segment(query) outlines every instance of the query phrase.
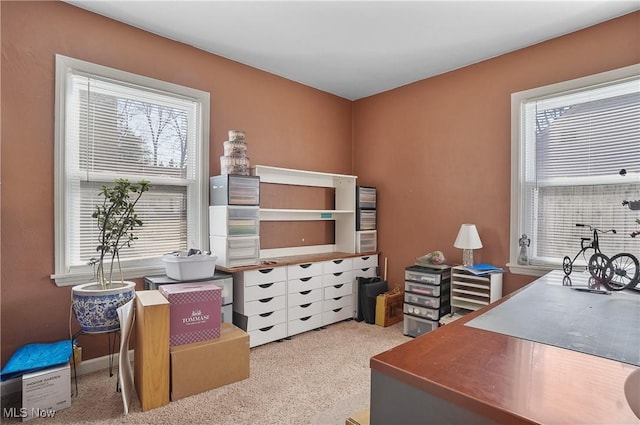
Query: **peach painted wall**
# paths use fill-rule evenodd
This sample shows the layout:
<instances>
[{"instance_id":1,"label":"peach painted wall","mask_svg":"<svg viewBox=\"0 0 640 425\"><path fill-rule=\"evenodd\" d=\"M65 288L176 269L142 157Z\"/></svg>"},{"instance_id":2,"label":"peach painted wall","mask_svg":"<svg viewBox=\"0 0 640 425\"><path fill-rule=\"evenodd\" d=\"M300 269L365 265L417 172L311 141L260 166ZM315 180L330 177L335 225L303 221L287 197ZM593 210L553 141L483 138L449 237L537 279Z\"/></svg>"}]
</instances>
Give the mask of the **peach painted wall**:
<instances>
[{"instance_id":1,"label":"peach painted wall","mask_svg":"<svg viewBox=\"0 0 640 425\"><path fill-rule=\"evenodd\" d=\"M360 184L378 187L378 239L383 258L387 256L389 266L388 279L393 286L403 286L403 269L414 262L415 257L434 250L442 250L452 263L461 263L462 251L452 246L461 223L476 223L484 248L475 251L475 259L504 267L509 260L510 214L510 94L515 92L626 66L640 62L640 11L575 33L358 101L354 102L354 172ZM505 293L509 293L531 281L532 277L507 274L503 277Z\"/></svg>"},{"instance_id":2,"label":"peach painted wall","mask_svg":"<svg viewBox=\"0 0 640 425\"><path fill-rule=\"evenodd\" d=\"M222 145L229 129L243 129L246 133L251 163L346 174L352 171L351 122L352 102L273 75L131 27L61 2L13 2L1 1L2 79L2 134L1 173L2 185L1 350L2 366L18 346L32 342L47 342L69 338L70 287L58 288L48 277L54 272L53 183L54 157L54 97L55 53L64 55L207 91L211 94L210 175L220 174L219 158L223 153ZM83 355L88 358L106 354L106 337L82 337Z\"/></svg>"},{"instance_id":3,"label":"peach painted wall","mask_svg":"<svg viewBox=\"0 0 640 425\"><path fill-rule=\"evenodd\" d=\"M211 175L218 174L222 143L229 128L246 130L251 162L259 164L359 175L359 183L379 187L379 245L383 257L389 257L389 279L394 286L402 283L402 269L418 255L436 249L444 250L451 261L460 261L461 254L451 246L460 222L473 221L478 225L485 247L477 253L479 259L503 265L508 258L509 218L509 96L511 92L640 62L640 16L639 12L565 37L356 102L351 102L110 20L60 2L0 2L2 55L1 200L1 361L3 365L16 348L30 342L60 340L68 337L70 289L56 287L49 278L54 266L53 203L54 55L58 53L211 92ZM85 359L106 354L105 341L83 343ZM532 279L506 275L507 293Z\"/></svg>"}]
</instances>

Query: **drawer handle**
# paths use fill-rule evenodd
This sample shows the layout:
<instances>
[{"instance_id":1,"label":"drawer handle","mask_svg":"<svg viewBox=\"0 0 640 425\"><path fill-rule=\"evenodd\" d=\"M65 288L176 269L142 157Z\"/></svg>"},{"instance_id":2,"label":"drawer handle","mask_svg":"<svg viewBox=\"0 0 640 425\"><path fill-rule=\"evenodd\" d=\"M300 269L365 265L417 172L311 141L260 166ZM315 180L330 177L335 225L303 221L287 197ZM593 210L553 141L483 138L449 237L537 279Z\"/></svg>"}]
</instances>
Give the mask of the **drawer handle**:
<instances>
[{"instance_id":1,"label":"drawer handle","mask_svg":"<svg viewBox=\"0 0 640 425\"><path fill-rule=\"evenodd\" d=\"M339 272L337 273L333 273L334 276L339 276L343 274L343 272Z\"/></svg>"},{"instance_id":2,"label":"drawer handle","mask_svg":"<svg viewBox=\"0 0 640 425\"><path fill-rule=\"evenodd\" d=\"M337 297L332 299L336 300L334 301L337 301L341 299L343 297Z\"/></svg>"},{"instance_id":3,"label":"drawer handle","mask_svg":"<svg viewBox=\"0 0 640 425\"><path fill-rule=\"evenodd\" d=\"M300 278L301 281L306 282L310 280L311 280L312 277L307 277L305 278Z\"/></svg>"},{"instance_id":4,"label":"drawer handle","mask_svg":"<svg viewBox=\"0 0 640 425\"><path fill-rule=\"evenodd\" d=\"M269 313L264 313L258 315L261 317L268 317L274 313L275 312L267 312Z\"/></svg>"},{"instance_id":5,"label":"drawer handle","mask_svg":"<svg viewBox=\"0 0 640 425\"><path fill-rule=\"evenodd\" d=\"M271 326L259 329L259 331L264 332L266 332L272 329L273 327L273 325Z\"/></svg>"},{"instance_id":6,"label":"drawer handle","mask_svg":"<svg viewBox=\"0 0 640 425\"><path fill-rule=\"evenodd\" d=\"M342 287L343 285L344 287L344 284L340 284L338 285L334 285L333 284L334 288L338 289Z\"/></svg>"},{"instance_id":7,"label":"drawer handle","mask_svg":"<svg viewBox=\"0 0 640 425\"><path fill-rule=\"evenodd\" d=\"M264 284L258 285L259 287L264 289L267 288L271 287L274 283L267 283L269 284Z\"/></svg>"},{"instance_id":8,"label":"drawer handle","mask_svg":"<svg viewBox=\"0 0 640 425\"><path fill-rule=\"evenodd\" d=\"M362 257L362 260L366 261L367 260L371 257L367 256L366 257Z\"/></svg>"},{"instance_id":9,"label":"drawer handle","mask_svg":"<svg viewBox=\"0 0 640 425\"><path fill-rule=\"evenodd\" d=\"M312 303L309 303L305 304L299 306L302 308L307 308L312 305Z\"/></svg>"},{"instance_id":10,"label":"drawer handle","mask_svg":"<svg viewBox=\"0 0 640 425\"><path fill-rule=\"evenodd\" d=\"M332 311L337 313L338 312L342 310L342 306L341 308L333 309Z\"/></svg>"},{"instance_id":11,"label":"drawer handle","mask_svg":"<svg viewBox=\"0 0 640 425\"><path fill-rule=\"evenodd\" d=\"M343 262L345 260L341 260L342 259L338 260L334 260L332 261L336 264L339 264Z\"/></svg>"},{"instance_id":12,"label":"drawer handle","mask_svg":"<svg viewBox=\"0 0 640 425\"><path fill-rule=\"evenodd\" d=\"M272 272L275 269L271 268L267 268L265 269L258 269L259 272L265 274Z\"/></svg>"},{"instance_id":13,"label":"drawer handle","mask_svg":"<svg viewBox=\"0 0 640 425\"><path fill-rule=\"evenodd\" d=\"M312 290L308 290L300 292L301 295L307 295L312 292L310 291Z\"/></svg>"},{"instance_id":14,"label":"drawer handle","mask_svg":"<svg viewBox=\"0 0 640 425\"><path fill-rule=\"evenodd\" d=\"M267 303L271 301L272 299L273 301L273 297L269 297L271 298L266 298L258 300L259 302L263 303Z\"/></svg>"},{"instance_id":15,"label":"drawer handle","mask_svg":"<svg viewBox=\"0 0 640 425\"><path fill-rule=\"evenodd\" d=\"M305 268L307 268L311 266L311 263L306 263L308 264L300 264L299 267L307 269Z\"/></svg>"},{"instance_id":16,"label":"drawer handle","mask_svg":"<svg viewBox=\"0 0 640 425\"><path fill-rule=\"evenodd\" d=\"M308 316L306 317L300 318L301 321L306 321L310 319L311 317L312 316Z\"/></svg>"}]
</instances>

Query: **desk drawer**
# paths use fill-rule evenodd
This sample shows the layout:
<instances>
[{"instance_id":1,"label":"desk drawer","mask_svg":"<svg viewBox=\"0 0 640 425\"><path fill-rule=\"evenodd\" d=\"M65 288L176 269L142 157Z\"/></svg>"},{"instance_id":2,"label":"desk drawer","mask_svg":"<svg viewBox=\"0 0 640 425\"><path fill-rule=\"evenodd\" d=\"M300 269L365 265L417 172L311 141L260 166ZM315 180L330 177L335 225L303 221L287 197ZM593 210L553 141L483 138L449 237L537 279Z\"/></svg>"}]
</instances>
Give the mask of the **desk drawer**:
<instances>
[{"instance_id":1,"label":"desk drawer","mask_svg":"<svg viewBox=\"0 0 640 425\"><path fill-rule=\"evenodd\" d=\"M348 295L352 295L353 291L353 285L350 281L349 283L347 283L330 286L324 288L324 295L323 299L327 300L338 297L342 297Z\"/></svg>"},{"instance_id":2,"label":"desk drawer","mask_svg":"<svg viewBox=\"0 0 640 425\"><path fill-rule=\"evenodd\" d=\"M290 307L288 309L288 319L291 320L309 316L321 313L322 309L322 302L318 301L316 302Z\"/></svg>"},{"instance_id":3,"label":"desk drawer","mask_svg":"<svg viewBox=\"0 0 640 425\"><path fill-rule=\"evenodd\" d=\"M322 276L313 276L311 277L301 278L290 280L288 282L288 292L293 293L311 290L318 289L322 287Z\"/></svg>"},{"instance_id":4,"label":"desk drawer","mask_svg":"<svg viewBox=\"0 0 640 425\"><path fill-rule=\"evenodd\" d=\"M311 330L316 329L322 326L322 318L321 314L315 314L317 315L307 316L288 321L288 335L290 336Z\"/></svg>"},{"instance_id":5,"label":"desk drawer","mask_svg":"<svg viewBox=\"0 0 640 425\"><path fill-rule=\"evenodd\" d=\"M343 307L352 307L353 295L348 295L346 296L339 297L328 299L323 300L323 311L328 311Z\"/></svg>"},{"instance_id":6,"label":"desk drawer","mask_svg":"<svg viewBox=\"0 0 640 425\"><path fill-rule=\"evenodd\" d=\"M251 301L240 304L236 302L234 306L236 312L249 316L252 316L284 309L286 308L286 295Z\"/></svg>"},{"instance_id":7,"label":"desk drawer","mask_svg":"<svg viewBox=\"0 0 640 425\"><path fill-rule=\"evenodd\" d=\"M342 320L351 319L353 315L353 312L351 306L346 307L342 307L327 311L322 311L322 325L326 325L330 324L335 323Z\"/></svg>"},{"instance_id":8,"label":"desk drawer","mask_svg":"<svg viewBox=\"0 0 640 425\"><path fill-rule=\"evenodd\" d=\"M346 272L339 272L330 274L326 274L322 276L322 285L326 287L326 286L330 286L353 282L353 271L348 271Z\"/></svg>"},{"instance_id":9,"label":"desk drawer","mask_svg":"<svg viewBox=\"0 0 640 425\"><path fill-rule=\"evenodd\" d=\"M286 267L267 267L253 270L249 270L238 274L236 284L247 286L252 286L281 281L285 281L287 272Z\"/></svg>"},{"instance_id":10,"label":"desk drawer","mask_svg":"<svg viewBox=\"0 0 640 425\"><path fill-rule=\"evenodd\" d=\"M287 319L286 310L279 310L257 315L247 316L234 311L233 316L233 324L248 332L267 327L283 323L285 323Z\"/></svg>"},{"instance_id":11,"label":"desk drawer","mask_svg":"<svg viewBox=\"0 0 640 425\"><path fill-rule=\"evenodd\" d=\"M318 301L322 301L322 291L319 287L318 289L310 290L296 293L292 293L288 294L288 299L287 299L289 307L307 304Z\"/></svg>"},{"instance_id":12,"label":"desk drawer","mask_svg":"<svg viewBox=\"0 0 640 425\"><path fill-rule=\"evenodd\" d=\"M283 339L287 336L287 322L263 328L248 332L249 334L249 341L250 347L253 347L265 344L266 343Z\"/></svg>"},{"instance_id":13,"label":"desk drawer","mask_svg":"<svg viewBox=\"0 0 640 425\"><path fill-rule=\"evenodd\" d=\"M309 263L290 265L287 266L287 276L289 280L300 278L305 278L313 276L318 276L322 274L322 264L318 262L319 263Z\"/></svg>"},{"instance_id":14,"label":"desk drawer","mask_svg":"<svg viewBox=\"0 0 640 425\"><path fill-rule=\"evenodd\" d=\"M286 284L283 280L279 282L266 283L259 285L245 287L238 285L234 286L234 297L237 305L246 303L252 301L284 295L286 294Z\"/></svg>"},{"instance_id":15,"label":"desk drawer","mask_svg":"<svg viewBox=\"0 0 640 425\"><path fill-rule=\"evenodd\" d=\"M369 255L367 256L356 257L352 258L353 266L353 270L363 269L370 268L374 268L378 266L378 255Z\"/></svg>"},{"instance_id":16,"label":"desk drawer","mask_svg":"<svg viewBox=\"0 0 640 425\"><path fill-rule=\"evenodd\" d=\"M326 261L322 263L322 273L325 274L336 273L348 271L351 271L353 267L353 263L351 257L346 259L338 259L334 260Z\"/></svg>"}]
</instances>

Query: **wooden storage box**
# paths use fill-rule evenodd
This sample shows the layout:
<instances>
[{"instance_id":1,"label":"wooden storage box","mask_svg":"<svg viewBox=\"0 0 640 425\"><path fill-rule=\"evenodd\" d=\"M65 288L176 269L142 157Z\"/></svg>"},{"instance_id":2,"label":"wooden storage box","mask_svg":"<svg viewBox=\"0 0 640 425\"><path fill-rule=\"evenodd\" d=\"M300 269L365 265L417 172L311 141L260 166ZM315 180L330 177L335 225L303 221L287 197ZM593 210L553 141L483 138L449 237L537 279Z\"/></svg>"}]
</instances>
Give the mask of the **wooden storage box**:
<instances>
[{"instance_id":1,"label":"wooden storage box","mask_svg":"<svg viewBox=\"0 0 640 425\"><path fill-rule=\"evenodd\" d=\"M392 325L399 322L403 319L403 295L399 288L394 288L394 289L385 293L381 294L376 297L376 307L375 324L384 327Z\"/></svg>"}]
</instances>

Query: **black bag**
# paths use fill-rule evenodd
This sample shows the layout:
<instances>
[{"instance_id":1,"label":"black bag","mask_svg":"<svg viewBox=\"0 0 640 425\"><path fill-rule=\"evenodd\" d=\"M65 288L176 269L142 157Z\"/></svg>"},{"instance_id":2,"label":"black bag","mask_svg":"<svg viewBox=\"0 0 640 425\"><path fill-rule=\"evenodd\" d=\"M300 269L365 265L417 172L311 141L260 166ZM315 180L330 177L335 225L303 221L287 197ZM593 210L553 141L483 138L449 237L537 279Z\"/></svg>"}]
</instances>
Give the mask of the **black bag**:
<instances>
[{"instance_id":1,"label":"black bag","mask_svg":"<svg viewBox=\"0 0 640 425\"><path fill-rule=\"evenodd\" d=\"M387 291L387 281L382 281L380 277L357 277L358 291L358 304L356 321L365 321L366 323L375 324L376 296Z\"/></svg>"}]
</instances>

